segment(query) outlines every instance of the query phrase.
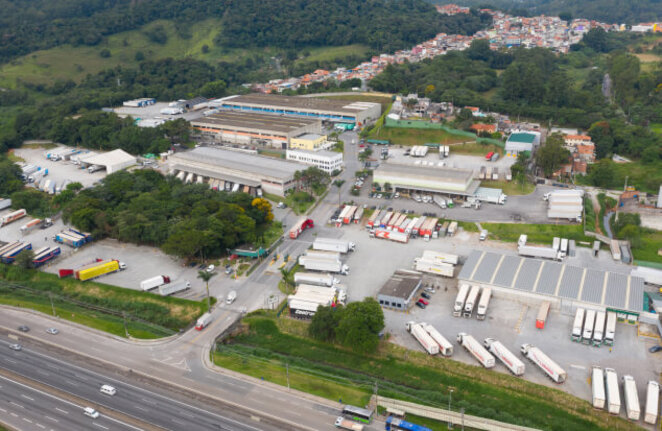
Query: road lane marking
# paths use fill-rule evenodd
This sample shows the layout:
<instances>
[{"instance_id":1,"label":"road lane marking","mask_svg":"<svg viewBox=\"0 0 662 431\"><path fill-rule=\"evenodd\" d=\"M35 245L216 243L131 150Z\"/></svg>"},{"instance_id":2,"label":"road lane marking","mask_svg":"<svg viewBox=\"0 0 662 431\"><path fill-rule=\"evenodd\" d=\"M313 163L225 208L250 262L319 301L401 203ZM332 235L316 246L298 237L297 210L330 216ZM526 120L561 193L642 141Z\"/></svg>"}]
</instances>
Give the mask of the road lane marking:
<instances>
[{"instance_id":1,"label":"road lane marking","mask_svg":"<svg viewBox=\"0 0 662 431\"><path fill-rule=\"evenodd\" d=\"M65 414L69 414L69 412L65 410L61 409L57 407L56 406L55 410L60 411L60 412Z\"/></svg>"},{"instance_id":2,"label":"road lane marking","mask_svg":"<svg viewBox=\"0 0 662 431\"><path fill-rule=\"evenodd\" d=\"M147 403L152 405L156 405L156 403L154 401L146 399L147 398L141 398L143 401Z\"/></svg>"},{"instance_id":3,"label":"road lane marking","mask_svg":"<svg viewBox=\"0 0 662 431\"><path fill-rule=\"evenodd\" d=\"M93 422L93 426L94 425L103 429L104 429L108 430L109 428L100 424L99 424L95 422Z\"/></svg>"},{"instance_id":4,"label":"road lane marking","mask_svg":"<svg viewBox=\"0 0 662 431\"><path fill-rule=\"evenodd\" d=\"M14 364L17 364L17 361L14 360L9 358L5 358L6 361Z\"/></svg>"},{"instance_id":5,"label":"road lane marking","mask_svg":"<svg viewBox=\"0 0 662 431\"><path fill-rule=\"evenodd\" d=\"M10 401L10 404L12 404L18 407L23 408L24 408L24 406L17 403L13 401Z\"/></svg>"},{"instance_id":6,"label":"road lane marking","mask_svg":"<svg viewBox=\"0 0 662 431\"><path fill-rule=\"evenodd\" d=\"M194 415L184 411L180 410L180 414L185 416L193 418L194 416Z\"/></svg>"},{"instance_id":7,"label":"road lane marking","mask_svg":"<svg viewBox=\"0 0 662 431\"><path fill-rule=\"evenodd\" d=\"M43 429L47 428L45 426L39 423L36 424L36 425L41 428Z\"/></svg>"},{"instance_id":8,"label":"road lane marking","mask_svg":"<svg viewBox=\"0 0 662 431\"><path fill-rule=\"evenodd\" d=\"M75 376L85 381L88 381L89 379L87 377L74 373L74 377Z\"/></svg>"},{"instance_id":9,"label":"road lane marking","mask_svg":"<svg viewBox=\"0 0 662 431\"><path fill-rule=\"evenodd\" d=\"M582 370L586 370L586 367L584 366L579 365L571 364L571 368L574 368Z\"/></svg>"},{"instance_id":10,"label":"road lane marking","mask_svg":"<svg viewBox=\"0 0 662 431\"><path fill-rule=\"evenodd\" d=\"M51 420L55 422L59 422L59 420L51 417L49 416L45 416L45 418Z\"/></svg>"},{"instance_id":11,"label":"road lane marking","mask_svg":"<svg viewBox=\"0 0 662 431\"><path fill-rule=\"evenodd\" d=\"M0 412L6 413L8 411L2 408L0 408Z\"/></svg>"},{"instance_id":12,"label":"road lane marking","mask_svg":"<svg viewBox=\"0 0 662 431\"><path fill-rule=\"evenodd\" d=\"M32 420L31 420L27 418L23 417L22 419L27 422L32 424L33 423Z\"/></svg>"},{"instance_id":13,"label":"road lane marking","mask_svg":"<svg viewBox=\"0 0 662 431\"><path fill-rule=\"evenodd\" d=\"M185 425L185 423L175 418L172 418L171 420L176 423L180 424L181 425Z\"/></svg>"},{"instance_id":14,"label":"road lane marking","mask_svg":"<svg viewBox=\"0 0 662 431\"><path fill-rule=\"evenodd\" d=\"M50 376L50 373L46 372L42 370L37 370L37 373L44 376Z\"/></svg>"},{"instance_id":15,"label":"road lane marking","mask_svg":"<svg viewBox=\"0 0 662 431\"><path fill-rule=\"evenodd\" d=\"M140 406L136 405L137 406L133 406L137 409L147 412L149 410Z\"/></svg>"},{"instance_id":16,"label":"road lane marking","mask_svg":"<svg viewBox=\"0 0 662 431\"><path fill-rule=\"evenodd\" d=\"M18 417L18 414L14 413L15 412L10 412L10 416L11 415L15 417Z\"/></svg>"},{"instance_id":17,"label":"road lane marking","mask_svg":"<svg viewBox=\"0 0 662 431\"><path fill-rule=\"evenodd\" d=\"M78 384L77 383L72 381L68 379L65 379L65 382L69 384L74 386L78 386Z\"/></svg>"},{"instance_id":18,"label":"road lane marking","mask_svg":"<svg viewBox=\"0 0 662 431\"><path fill-rule=\"evenodd\" d=\"M24 394L21 394L21 398L22 397L31 401L34 401L34 399Z\"/></svg>"}]
</instances>

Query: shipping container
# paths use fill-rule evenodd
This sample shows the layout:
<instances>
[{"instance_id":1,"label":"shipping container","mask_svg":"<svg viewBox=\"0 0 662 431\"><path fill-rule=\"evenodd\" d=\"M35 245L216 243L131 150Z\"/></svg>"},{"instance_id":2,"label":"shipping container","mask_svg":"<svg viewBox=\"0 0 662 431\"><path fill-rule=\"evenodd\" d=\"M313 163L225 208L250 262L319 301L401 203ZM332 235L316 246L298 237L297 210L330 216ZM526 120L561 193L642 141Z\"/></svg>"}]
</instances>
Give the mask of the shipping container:
<instances>
[{"instance_id":1,"label":"shipping container","mask_svg":"<svg viewBox=\"0 0 662 431\"><path fill-rule=\"evenodd\" d=\"M579 307L576 311L571 337L573 341L577 342L581 342L582 336L582 332L584 321L585 313L585 309Z\"/></svg>"},{"instance_id":2,"label":"shipping container","mask_svg":"<svg viewBox=\"0 0 662 431\"><path fill-rule=\"evenodd\" d=\"M595 366L592 369L592 378L591 382L592 390L592 403L593 407L599 409L604 409L606 400L605 389L604 374L602 368Z\"/></svg>"},{"instance_id":3,"label":"shipping container","mask_svg":"<svg viewBox=\"0 0 662 431\"><path fill-rule=\"evenodd\" d=\"M605 368L604 372L605 376L605 380L607 399L608 412L612 414L618 415L620 412L621 403L620 398L620 393L618 380L617 375L615 370L611 368Z\"/></svg>"},{"instance_id":4,"label":"shipping container","mask_svg":"<svg viewBox=\"0 0 662 431\"><path fill-rule=\"evenodd\" d=\"M540 329L544 329L545 325L549 312L550 307L551 305L549 301L543 301L540 306L538 312L538 314L536 320L536 328Z\"/></svg>"}]
</instances>

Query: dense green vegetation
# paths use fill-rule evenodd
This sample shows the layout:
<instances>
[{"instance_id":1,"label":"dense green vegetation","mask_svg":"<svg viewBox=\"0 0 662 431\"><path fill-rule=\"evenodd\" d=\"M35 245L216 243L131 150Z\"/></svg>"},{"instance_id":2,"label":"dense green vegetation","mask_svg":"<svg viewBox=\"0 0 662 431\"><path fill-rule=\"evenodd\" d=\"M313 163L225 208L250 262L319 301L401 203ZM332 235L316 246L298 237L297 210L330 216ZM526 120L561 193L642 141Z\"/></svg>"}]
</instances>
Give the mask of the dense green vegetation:
<instances>
[{"instance_id":1,"label":"dense green vegetation","mask_svg":"<svg viewBox=\"0 0 662 431\"><path fill-rule=\"evenodd\" d=\"M290 382L293 387L335 400L341 399L363 405L378 383L380 395L441 407L448 405L448 388L453 387L453 410L464 408L466 413L502 421L541 429L562 430L632 429L637 426L592 409L587 402L560 391L537 385L515 377L450 360L432 357L420 352L409 351L386 342L381 343L378 352L366 355L347 348L308 338L306 323L284 318L276 319L264 311L245 318L246 330L218 347L213 356L217 364L280 384L286 384L285 363L294 375Z\"/></svg>"}]
</instances>

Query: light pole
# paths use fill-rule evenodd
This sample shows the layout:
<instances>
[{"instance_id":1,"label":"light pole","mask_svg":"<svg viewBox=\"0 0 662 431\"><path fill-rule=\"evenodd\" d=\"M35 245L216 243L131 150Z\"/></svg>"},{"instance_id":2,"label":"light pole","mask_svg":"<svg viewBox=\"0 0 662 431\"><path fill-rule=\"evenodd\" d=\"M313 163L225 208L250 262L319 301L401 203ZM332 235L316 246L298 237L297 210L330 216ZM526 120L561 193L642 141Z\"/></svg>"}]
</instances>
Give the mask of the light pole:
<instances>
[{"instance_id":1,"label":"light pole","mask_svg":"<svg viewBox=\"0 0 662 431\"><path fill-rule=\"evenodd\" d=\"M448 409L449 411L448 430L453 429L452 421L450 416L451 408L451 402L453 390L452 388L449 388L449 405Z\"/></svg>"}]
</instances>

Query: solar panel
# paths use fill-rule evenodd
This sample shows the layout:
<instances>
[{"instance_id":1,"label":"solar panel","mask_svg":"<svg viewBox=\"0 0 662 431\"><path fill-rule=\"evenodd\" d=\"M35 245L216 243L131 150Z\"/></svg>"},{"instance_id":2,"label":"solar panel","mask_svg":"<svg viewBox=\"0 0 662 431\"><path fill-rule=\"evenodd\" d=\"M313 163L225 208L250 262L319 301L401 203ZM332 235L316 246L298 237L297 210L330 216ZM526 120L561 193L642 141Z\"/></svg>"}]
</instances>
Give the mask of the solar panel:
<instances>
[{"instance_id":1,"label":"solar panel","mask_svg":"<svg viewBox=\"0 0 662 431\"><path fill-rule=\"evenodd\" d=\"M582 268L570 266L566 266L561 282L559 289L558 296L566 298L577 299L584 269Z\"/></svg>"},{"instance_id":2,"label":"solar panel","mask_svg":"<svg viewBox=\"0 0 662 431\"><path fill-rule=\"evenodd\" d=\"M536 293L540 293L544 294L553 295L556 293L556 289L561 272L562 265L558 263L545 261L536 290Z\"/></svg>"},{"instance_id":3,"label":"solar panel","mask_svg":"<svg viewBox=\"0 0 662 431\"><path fill-rule=\"evenodd\" d=\"M514 288L528 291L532 291L539 270L542 263L541 261L533 259L525 259L525 260L520 269L519 273L515 282Z\"/></svg>"}]
</instances>

